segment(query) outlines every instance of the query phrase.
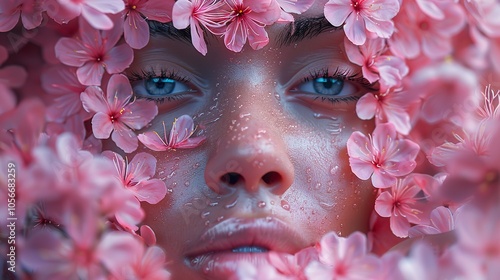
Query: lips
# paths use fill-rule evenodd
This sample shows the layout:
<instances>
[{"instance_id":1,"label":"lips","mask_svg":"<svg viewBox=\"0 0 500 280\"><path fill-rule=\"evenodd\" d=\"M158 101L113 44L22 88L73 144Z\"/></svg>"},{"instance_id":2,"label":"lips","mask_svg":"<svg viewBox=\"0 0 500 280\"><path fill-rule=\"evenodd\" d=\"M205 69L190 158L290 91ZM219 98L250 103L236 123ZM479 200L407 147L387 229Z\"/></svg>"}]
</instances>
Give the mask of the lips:
<instances>
[{"instance_id":1,"label":"lips","mask_svg":"<svg viewBox=\"0 0 500 280\"><path fill-rule=\"evenodd\" d=\"M246 261L256 265L267 261L267 252L272 251L292 254L309 245L299 234L291 229L282 221L276 218L271 217L258 219L232 218L224 221L207 230L195 243L188 251L186 255L186 261L191 268L202 273L210 279L223 279L235 272L237 262Z\"/></svg>"}]
</instances>

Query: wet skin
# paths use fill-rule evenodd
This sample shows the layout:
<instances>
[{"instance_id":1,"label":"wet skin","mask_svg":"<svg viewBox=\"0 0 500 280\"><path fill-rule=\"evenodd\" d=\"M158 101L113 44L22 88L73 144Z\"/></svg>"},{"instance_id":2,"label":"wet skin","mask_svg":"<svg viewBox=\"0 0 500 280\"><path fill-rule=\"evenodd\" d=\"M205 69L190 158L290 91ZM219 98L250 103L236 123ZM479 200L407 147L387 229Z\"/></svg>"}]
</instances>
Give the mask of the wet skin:
<instances>
[{"instance_id":1,"label":"wet skin","mask_svg":"<svg viewBox=\"0 0 500 280\"><path fill-rule=\"evenodd\" d=\"M325 232L334 231L345 237L355 231L367 232L375 194L369 182L360 181L350 170L345 143L353 131L372 132L373 123L359 120L355 112L356 100L369 90L359 80L338 82L340 73L351 77L360 72L360 67L350 64L343 51L343 31L331 30L286 46L278 44L278 38L288 24L276 24L268 29L270 43L262 50L254 51L247 45L241 53L234 53L226 49L221 38L208 37L208 54L204 57L188 43L162 36L152 37L148 46L136 52L134 62L127 74L145 72L167 77L178 81L145 79L133 83L137 98L166 99L158 103L159 114L145 131L154 130L162 135L164 121L168 132L175 117L187 114L193 117L197 126L197 133L208 137L202 145L194 149L159 152L151 151L141 145L137 152L149 152L158 159L156 177L164 179L168 190L166 198L156 205L144 205L147 215L144 223L151 226L156 233L158 245L166 250L173 279L223 278L235 260L261 261L262 253L230 253L232 249L261 251L265 249L293 253L318 241ZM299 18L314 18L322 14L323 3L316 3L314 7ZM158 95L148 95L152 88Z\"/></svg>"}]
</instances>

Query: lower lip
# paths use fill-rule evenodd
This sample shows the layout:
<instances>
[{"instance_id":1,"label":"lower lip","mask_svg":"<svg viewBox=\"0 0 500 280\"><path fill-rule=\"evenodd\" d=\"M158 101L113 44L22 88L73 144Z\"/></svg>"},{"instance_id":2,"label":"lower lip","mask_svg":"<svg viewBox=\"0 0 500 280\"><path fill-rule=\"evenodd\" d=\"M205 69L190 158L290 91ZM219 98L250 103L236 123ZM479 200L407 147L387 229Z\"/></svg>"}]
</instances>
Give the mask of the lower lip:
<instances>
[{"instance_id":1,"label":"lower lip","mask_svg":"<svg viewBox=\"0 0 500 280\"><path fill-rule=\"evenodd\" d=\"M208 279L227 279L234 275L238 270L238 264L242 262L246 262L256 266L264 263L268 263L268 252L252 253L236 253L223 251L225 252L216 252L195 257L189 261L189 265L195 270L199 271L205 275Z\"/></svg>"}]
</instances>

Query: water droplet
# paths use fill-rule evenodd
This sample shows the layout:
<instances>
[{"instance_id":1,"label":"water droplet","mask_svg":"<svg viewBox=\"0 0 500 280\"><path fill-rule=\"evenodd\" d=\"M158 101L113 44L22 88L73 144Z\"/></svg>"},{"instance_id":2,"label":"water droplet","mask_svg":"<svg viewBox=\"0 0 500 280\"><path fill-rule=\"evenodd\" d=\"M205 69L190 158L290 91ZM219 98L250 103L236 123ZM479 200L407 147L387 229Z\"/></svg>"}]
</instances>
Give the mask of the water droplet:
<instances>
[{"instance_id":1,"label":"water droplet","mask_svg":"<svg viewBox=\"0 0 500 280\"><path fill-rule=\"evenodd\" d=\"M187 187L191 184L189 183L191 182L187 181L183 184Z\"/></svg>"},{"instance_id":2,"label":"water droplet","mask_svg":"<svg viewBox=\"0 0 500 280\"><path fill-rule=\"evenodd\" d=\"M331 175L335 175L339 168L339 167L340 166L336 165L331 167L330 172Z\"/></svg>"},{"instance_id":3,"label":"water droplet","mask_svg":"<svg viewBox=\"0 0 500 280\"><path fill-rule=\"evenodd\" d=\"M193 166L193 168L198 168L200 165L200 163L195 163Z\"/></svg>"},{"instance_id":4,"label":"water droplet","mask_svg":"<svg viewBox=\"0 0 500 280\"><path fill-rule=\"evenodd\" d=\"M206 221L205 222L205 226L209 226L210 225L210 221L208 220Z\"/></svg>"},{"instance_id":5,"label":"water droplet","mask_svg":"<svg viewBox=\"0 0 500 280\"><path fill-rule=\"evenodd\" d=\"M268 222L272 221L273 218L269 216L267 217L266 218L267 223Z\"/></svg>"},{"instance_id":6,"label":"water droplet","mask_svg":"<svg viewBox=\"0 0 500 280\"><path fill-rule=\"evenodd\" d=\"M321 187L321 183L317 183L314 188L315 190L319 190Z\"/></svg>"},{"instance_id":7,"label":"water droplet","mask_svg":"<svg viewBox=\"0 0 500 280\"><path fill-rule=\"evenodd\" d=\"M276 204L275 203L273 199L270 203L272 205Z\"/></svg>"},{"instance_id":8,"label":"water droplet","mask_svg":"<svg viewBox=\"0 0 500 280\"><path fill-rule=\"evenodd\" d=\"M169 179L170 179L176 174L175 171L173 171L166 177Z\"/></svg>"},{"instance_id":9,"label":"water droplet","mask_svg":"<svg viewBox=\"0 0 500 280\"><path fill-rule=\"evenodd\" d=\"M173 193L173 189L171 188L167 188L167 192L169 193Z\"/></svg>"},{"instance_id":10,"label":"water droplet","mask_svg":"<svg viewBox=\"0 0 500 280\"><path fill-rule=\"evenodd\" d=\"M280 101L281 100L281 96L278 94L273 95L275 96L276 100Z\"/></svg>"},{"instance_id":11,"label":"water droplet","mask_svg":"<svg viewBox=\"0 0 500 280\"><path fill-rule=\"evenodd\" d=\"M201 218L203 219L206 219L210 214L210 212L206 211L208 212L204 212L201 214Z\"/></svg>"},{"instance_id":12,"label":"water droplet","mask_svg":"<svg viewBox=\"0 0 500 280\"><path fill-rule=\"evenodd\" d=\"M315 215L316 214L316 210L312 210L311 214L312 212L312 215Z\"/></svg>"},{"instance_id":13,"label":"water droplet","mask_svg":"<svg viewBox=\"0 0 500 280\"><path fill-rule=\"evenodd\" d=\"M266 202L262 201L258 202L258 205L256 205L260 208L264 208L266 206Z\"/></svg>"},{"instance_id":14,"label":"water droplet","mask_svg":"<svg viewBox=\"0 0 500 280\"><path fill-rule=\"evenodd\" d=\"M328 210L332 210L334 208L335 204L336 203L331 203L323 202L324 201L320 202L320 206L325 209Z\"/></svg>"},{"instance_id":15,"label":"water droplet","mask_svg":"<svg viewBox=\"0 0 500 280\"><path fill-rule=\"evenodd\" d=\"M162 169L162 171L159 171L158 174L160 176L164 174L165 173Z\"/></svg>"},{"instance_id":16,"label":"water droplet","mask_svg":"<svg viewBox=\"0 0 500 280\"><path fill-rule=\"evenodd\" d=\"M217 218L217 222L219 222L223 220L224 218L224 216L221 216Z\"/></svg>"},{"instance_id":17,"label":"water droplet","mask_svg":"<svg viewBox=\"0 0 500 280\"><path fill-rule=\"evenodd\" d=\"M226 205L225 206L226 209L229 209L233 207L237 204L238 199L237 198L234 200L235 201L231 203Z\"/></svg>"},{"instance_id":18,"label":"water droplet","mask_svg":"<svg viewBox=\"0 0 500 280\"><path fill-rule=\"evenodd\" d=\"M289 203L285 200L281 200L281 206L284 210L289 211L290 211L290 207ZM302 208L301 210L303 210Z\"/></svg>"},{"instance_id":19,"label":"water droplet","mask_svg":"<svg viewBox=\"0 0 500 280\"><path fill-rule=\"evenodd\" d=\"M211 207L214 207L218 205L218 202L213 202L209 204Z\"/></svg>"},{"instance_id":20,"label":"water droplet","mask_svg":"<svg viewBox=\"0 0 500 280\"><path fill-rule=\"evenodd\" d=\"M243 118L251 116L251 113L247 113L243 114L243 113L238 116L241 118Z\"/></svg>"}]
</instances>

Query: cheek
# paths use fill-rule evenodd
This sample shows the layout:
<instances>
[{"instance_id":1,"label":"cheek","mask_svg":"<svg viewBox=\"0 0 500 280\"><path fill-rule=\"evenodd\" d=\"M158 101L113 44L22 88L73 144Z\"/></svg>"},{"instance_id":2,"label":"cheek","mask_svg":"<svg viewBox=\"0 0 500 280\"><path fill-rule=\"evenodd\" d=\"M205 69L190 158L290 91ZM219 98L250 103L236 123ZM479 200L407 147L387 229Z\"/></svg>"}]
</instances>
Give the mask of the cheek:
<instances>
[{"instance_id":1,"label":"cheek","mask_svg":"<svg viewBox=\"0 0 500 280\"><path fill-rule=\"evenodd\" d=\"M372 211L377 190L371 186L370 181L362 181L353 174L349 165L346 143L353 131L360 131L366 134L370 133L374 127L373 123L359 120L350 109L345 112L313 112L313 116L306 125L297 124L298 134L289 135L286 142L290 144L290 154L293 160L295 169L295 179L294 184L284 198L290 206L290 210L293 214L301 216L315 236L320 236L326 232L334 230L340 235L346 236L355 231L368 232L369 218Z\"/></svg>"}]
</instances>

